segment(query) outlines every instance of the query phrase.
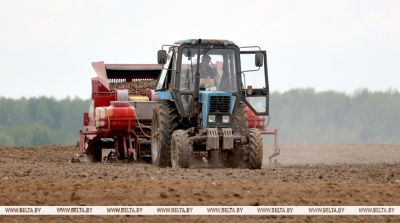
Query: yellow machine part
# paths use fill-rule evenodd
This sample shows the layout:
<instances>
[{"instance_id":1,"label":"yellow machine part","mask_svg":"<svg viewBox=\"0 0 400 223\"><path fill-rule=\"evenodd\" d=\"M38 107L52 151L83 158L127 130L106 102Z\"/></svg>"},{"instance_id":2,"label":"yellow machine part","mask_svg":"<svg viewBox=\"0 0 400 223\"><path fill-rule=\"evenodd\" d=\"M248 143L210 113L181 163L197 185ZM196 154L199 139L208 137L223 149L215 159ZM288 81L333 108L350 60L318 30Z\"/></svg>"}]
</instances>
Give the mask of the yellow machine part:
<instances>
[{"instance_id":1,"label":"yellow machine part","mask_svg":"<svg viewBox=\"0 0 400 223\"><path fill-rule=\"evenodd\" d=\"M135 96L129 96L129 100L131 101L138 102L149 101L149 97L147 96L143 96L137 95Z\"/></svg>"}]
</instances>

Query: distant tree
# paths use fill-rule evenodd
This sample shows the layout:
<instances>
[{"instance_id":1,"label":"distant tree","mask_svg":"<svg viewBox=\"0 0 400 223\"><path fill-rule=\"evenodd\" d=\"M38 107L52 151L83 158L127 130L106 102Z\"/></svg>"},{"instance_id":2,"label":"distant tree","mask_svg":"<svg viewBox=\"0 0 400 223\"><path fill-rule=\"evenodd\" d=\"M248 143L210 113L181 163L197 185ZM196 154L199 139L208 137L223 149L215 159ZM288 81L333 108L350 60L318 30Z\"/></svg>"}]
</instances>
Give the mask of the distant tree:
<instances>
[{"instance_id":1,"label":"distant tree","mask_svg":"<svg viewBox=\"0 0 400 223\"><path fill-rule=\"evenodd\" d=\"M12 136L5 132L6 131L1 131L0 134L0 145L7 146L15 146L15 142Z\"/></svg>"}]
</instances>

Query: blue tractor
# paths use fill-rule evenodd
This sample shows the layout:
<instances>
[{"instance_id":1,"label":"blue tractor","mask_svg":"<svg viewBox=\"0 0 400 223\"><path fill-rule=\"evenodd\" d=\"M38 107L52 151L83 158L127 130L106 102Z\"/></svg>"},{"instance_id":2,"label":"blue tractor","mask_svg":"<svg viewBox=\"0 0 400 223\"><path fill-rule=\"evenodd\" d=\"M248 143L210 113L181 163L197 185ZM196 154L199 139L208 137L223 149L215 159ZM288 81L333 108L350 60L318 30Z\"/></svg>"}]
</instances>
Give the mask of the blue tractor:
<instances>
[{"instance_id":1,"label":"blue tractor","mask_svg":"<svg viewBox=\"0 0 400 223\"><path fill-rule=\"evenodd\" d=\"M156 84L155 90L159 98L153 107L153 117L151 131L151 149L152 163L159 167L186 168L198 165L205 165L215 167L246 168L257 169L262 168L263 154L263 142L260 130L256 128L248 128L247 106L256 116L269 116L269 89L266 51L257 46L239 47L232 41L228 40L208 39L188 39L177 41L172 45L163 45L162 49L158 51L158 64L162 64L163 68Z\"/></svg>"}]
</instances>

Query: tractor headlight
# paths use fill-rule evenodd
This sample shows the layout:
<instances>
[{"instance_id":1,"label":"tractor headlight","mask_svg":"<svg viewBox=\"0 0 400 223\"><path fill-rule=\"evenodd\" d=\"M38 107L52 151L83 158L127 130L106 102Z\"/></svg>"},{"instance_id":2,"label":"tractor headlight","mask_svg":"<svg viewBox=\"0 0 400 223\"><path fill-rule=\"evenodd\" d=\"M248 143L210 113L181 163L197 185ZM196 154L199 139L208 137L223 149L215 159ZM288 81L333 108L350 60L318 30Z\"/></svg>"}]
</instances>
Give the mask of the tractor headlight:
<instances>
[{"instance_id":1,"label":"tractor headlight","mask_svg":"<svg viewBox=\"0 0 400 223\"><path fill-rule=\"evenodd\" d=\"M215 123L216 117L215 115L209 115L208 120L208 122L212 123L210 122Z\"/></svg>"},{"instance_id":2,"label":"tractor headlight","mask_svg":"<svg viewBox=\"0 0 400 223\"><path fill-rule=\"evenodd\" d=\"M223 116L222 118L222 122L225 123L229 123L229 116Z\"/></svg>"}]
</instances>

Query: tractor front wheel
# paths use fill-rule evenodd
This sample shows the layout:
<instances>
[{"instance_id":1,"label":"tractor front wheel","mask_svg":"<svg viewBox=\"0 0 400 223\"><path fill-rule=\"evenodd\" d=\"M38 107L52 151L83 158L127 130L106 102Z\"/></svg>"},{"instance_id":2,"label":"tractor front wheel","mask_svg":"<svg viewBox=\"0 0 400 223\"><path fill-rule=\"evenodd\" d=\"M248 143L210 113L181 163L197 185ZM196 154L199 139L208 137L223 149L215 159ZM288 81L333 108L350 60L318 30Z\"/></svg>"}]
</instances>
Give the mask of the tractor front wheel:
<instances>
[{"instance_id":1,"label":"tractor front wheel","mask_svg":"<svg viewBox=\"0 0 400 223\"><path fill-rule=\"evenodd\" d=\"M252 169L261 169L262 165L263 155L263 143L261 134L259 130L254 128L250 128L252 129L249 129L249 144L250 148L249 155L249 167Z\"/></svg>"},{"instance_id":2,"label":"tractor front wheel","mask_svg":"<svg viewBox=\"0 0 400 223\"><path fill-rule=\"evenodd\" d=\"M173 133L171 143L171 160L172 168L189 168L191 157L191 153L188 136L187 132L183 130L177 130Z\"/></svg>"}]
</instances>

